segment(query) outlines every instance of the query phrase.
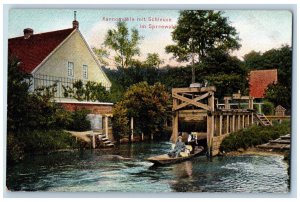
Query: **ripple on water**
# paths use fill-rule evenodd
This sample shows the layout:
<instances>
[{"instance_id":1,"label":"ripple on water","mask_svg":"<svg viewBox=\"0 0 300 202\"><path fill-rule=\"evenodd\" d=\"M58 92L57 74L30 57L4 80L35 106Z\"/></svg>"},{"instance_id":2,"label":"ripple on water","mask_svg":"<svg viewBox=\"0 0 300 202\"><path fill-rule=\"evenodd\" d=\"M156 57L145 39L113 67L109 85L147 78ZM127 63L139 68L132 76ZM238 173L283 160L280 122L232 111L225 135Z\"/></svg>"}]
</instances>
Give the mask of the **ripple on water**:
<instances>
[{"instance_id":1,"label":"ripple on water","mask_svg":"<svg viewBox=\"0 0 300 202\"><path fill-rule=\"evenodd\" d=\"M171 144L153 144L133 145L131 149L127 146L121 146L120 155L126 157L130 156L132 160L114 162L110 160L104 160L101 156L101 152L79 154L75 153L71 155L59 156L59 161L54 159L58 157L54 155L45 156L34 161L25 161L17 166L9 169L7 181L8 187L12 190L39 191L80 192L161 192L236 192L259 193L285 193L289 191L288 184L287 166L281 156L244 156L218 157L214 158L210 161L201 156L194 159L194 160L172 165L159 167L153 167L152 164L143 160L147 157L163 153L169 150Z\"/></svg>"}]
</instances>

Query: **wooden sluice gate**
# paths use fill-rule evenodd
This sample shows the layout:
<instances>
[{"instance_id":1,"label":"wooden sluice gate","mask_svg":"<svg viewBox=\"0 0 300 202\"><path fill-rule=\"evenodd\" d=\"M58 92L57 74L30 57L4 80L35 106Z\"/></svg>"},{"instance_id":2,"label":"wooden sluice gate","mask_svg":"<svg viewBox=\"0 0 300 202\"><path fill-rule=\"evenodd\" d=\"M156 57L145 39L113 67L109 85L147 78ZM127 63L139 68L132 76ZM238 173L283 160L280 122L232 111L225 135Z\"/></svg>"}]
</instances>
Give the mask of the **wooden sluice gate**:
<instances>
[{"instance_id":1,"label":"wooden sluice gate","mask_svg":"<svg viewBox=\"0 0 300 202\"><path fill-rule=\"evenodd\" d=\"M174 143L177 140L179 131L179 122L193 122L195 123L206 122L206 131L180 131L183 132L194 132L201 137L198 138L203 140L203 134L206 135L206 141L208 153L209 156L214 156L218 154L220 145L224 138L231 133L247 127L253 124L254 111L253 110L253 98L249 96L241 96L240 93L234 94L230 97L224 97L225 106L222 110L216 107L214 94L217 89L213 86L208 87L200 87L178 88L172 88L173 105L172 109L173 113L173 130L171 139ZM229 103L230 100L248 100L248 105L247 109L231 109Z\"/></svg>"}]
</instances>

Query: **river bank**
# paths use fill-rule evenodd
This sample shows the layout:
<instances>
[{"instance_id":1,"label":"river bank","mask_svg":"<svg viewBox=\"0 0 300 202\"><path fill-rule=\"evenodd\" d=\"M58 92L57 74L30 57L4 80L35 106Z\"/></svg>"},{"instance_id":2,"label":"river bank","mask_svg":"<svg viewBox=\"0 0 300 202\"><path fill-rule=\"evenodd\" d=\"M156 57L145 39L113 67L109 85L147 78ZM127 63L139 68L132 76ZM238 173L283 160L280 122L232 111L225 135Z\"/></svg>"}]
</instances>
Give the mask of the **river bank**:
<instances>
[{"instance_id":1,"label":"river bank","mask_svg":"<svg viewBox=\"0 0 300 202\"><path fill-rule=\"evenodd\" d=\"M233 156L250 155L267 156L275 155L279 155L284 156L288 154L288 151L280 151L268 150L264 150L259 148L253 147L246 149L239 149L236 151L232 151L220 154L222 156Z\"/></svg>"}]
</instances>

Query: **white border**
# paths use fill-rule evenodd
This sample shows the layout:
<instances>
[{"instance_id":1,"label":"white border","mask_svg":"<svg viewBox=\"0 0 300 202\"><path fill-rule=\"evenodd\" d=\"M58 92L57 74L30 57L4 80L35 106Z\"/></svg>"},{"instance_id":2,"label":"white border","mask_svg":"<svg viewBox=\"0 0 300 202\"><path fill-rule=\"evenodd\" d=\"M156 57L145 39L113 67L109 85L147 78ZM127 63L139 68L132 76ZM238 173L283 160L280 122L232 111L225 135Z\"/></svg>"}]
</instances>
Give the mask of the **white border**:
<instances>
[{"instance_id":1,"label":"white border","mask_svg":"<svg viewBox=\"0 0 300 202\"><path fill-rule=\"evenodd\" d=\"M203 0L196 6L206 9L219 8L226 9L230 8L239 9L245 8L248 9L261 8L284 9L288 7L294 11L294 28L293 45L294 49L293 58L294 58L293 65L293 102L292 100L293 108L293 134L297 135L297 125L299 124L297 118L298 110L296 104L298 89L296 92L296 87L299 82L296 78L298 77L296 66L297 62L297 48L298 42L296 39L297 28L296 23L299 23L297 12L297 7L298 1L294 0L281 0L271 1L272 5L267 5L268 1L252 0L253 1L245 0L242 2L228 0L224 6L224 1L220 0L210 1L212 0ZM20 194L6 193L6 197L66 197L75 198L71 201L77 201L84 197L89 198L88 201L95 200L99 201L99 199L93 199L88 197L169 197L176 197L171 201L182 201L181 197L193 197L187 200L190 201L199 201L199 199L191 199L194 197L206 197L205 201L211 201L213 197L218 198L222 198L222 201L241 201L236 197L242 197L244 201L254 200L247 197L261 198L260 200L266 200L262 198L277 197L279 197L271 200L283 200L280 198L292 197L297 197L296 192L300 193L298 185L297 190L291 190L295 193L289 196L285 195L261 194L256 195L248 194L232 194L214 193L210 194L202 193L194 195L179 193L164 195L149 194L131 195L132 194L119 195L114 193L110 194L78 193L71 194L63 193L42 193L38 194L34 193L26 193ZM142 2L144 6L128 5L129 4L135 4L136 2L132 0L126 2L126 6L124 1L111 0L104 2L99 2L99 0L88 1L90 0L81 1L82 5L62 5L69 3L74 3L74 1L66 0L45 0L44 3L55 3L58 5L41 5L39 0L33 0L25 2L21 0L4 0L3 4L14 4L18 3L25 4L38 4L37 7L42 8L46 7L63 8L67 7L78 8L95 8L95 5L86 5L86 3L91 3L95 4L102 3L110 3L100 6L106 8L153 8L178 9L179 7L183 9L192 8L196 9L194 0L186 0L182 2L178 2L177 5L168 5L166 1L162 0L146 0ZM0 103L2 110L0 123L3 123L3 134L5 134L6 128L6 95L7 69L3 68L1 76L0 89L3 89L3 98ZM5 68L6 62L2 59L7 57L5 51L3 51L3 47L7 47L7 41L5 39L7 27L7 7L1 7L0 11L4 16L4 21L1 20L1 28L3 29L4 35L0 35L1 40L1 57ZM292 169L293 173L297 172L296 167L296 163L299 158L298 154L297 159L292 156ZM4 148L6 140L4 136L4 142L0 141L0 147ZM36 198L34 199L25 198L24 201L32 201L41 200ZM293 139L294 144L299 145L299 138ZM5 163L4 155L1 152L0 160ZM296 185L297 176L292 176L294 185ZM293 155L297 154L295 146L292 150ZM135 199L130 199L130 201L136 201L141 199L137 198ZM154 199L144 199L141 200L152 201ZM1 166L1 174L5 170ZM25 7L20 5L15 5L15 7ZM159 4L161 5L150 5L151 3ZM238 3L241 5L229 5L232 4ZM290 199L296 202L296 198ZM286 3L293 4L295 5L286 5ZM203 5L203 3L209 4L211 5ZM4 187L0 191L5 191ZM235 198L230 200L228 197ZM5 174L3 180L5 182ZM54 199L49 198L49 201ZM223 4L221 6L217 4Z\"/></svg>"}]
</instances>

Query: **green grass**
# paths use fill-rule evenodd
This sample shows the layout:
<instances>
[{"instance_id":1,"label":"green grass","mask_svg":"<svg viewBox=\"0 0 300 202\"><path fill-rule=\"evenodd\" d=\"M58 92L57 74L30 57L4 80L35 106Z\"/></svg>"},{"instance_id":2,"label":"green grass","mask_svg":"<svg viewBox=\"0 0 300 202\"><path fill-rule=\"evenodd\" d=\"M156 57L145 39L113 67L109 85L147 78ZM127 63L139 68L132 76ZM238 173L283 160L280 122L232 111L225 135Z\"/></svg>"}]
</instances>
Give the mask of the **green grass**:
<instances>
[{"instance_id":1,"label":"green grass","mask_svg":"<svg viewBox=\"0 0 300 202\"><path fill-rule=\"evenodd\" d=\"M237 151L240 148L247 149L247 148L266 143L270 140L276 139L280 137L281 135L290 134L291 132L291 126L290 121L284 121L280 124L275 124L272 126L265 127L261 126L252 126L246 129L235 132L231 134L223 140L223 141L220 147L220 151L223 152Z\"/></svg>"}]
</instances>

